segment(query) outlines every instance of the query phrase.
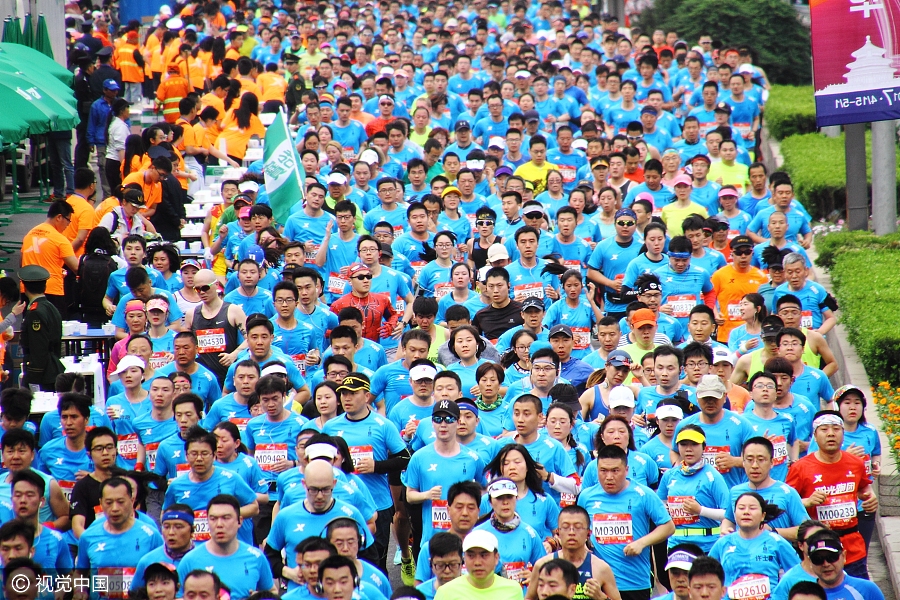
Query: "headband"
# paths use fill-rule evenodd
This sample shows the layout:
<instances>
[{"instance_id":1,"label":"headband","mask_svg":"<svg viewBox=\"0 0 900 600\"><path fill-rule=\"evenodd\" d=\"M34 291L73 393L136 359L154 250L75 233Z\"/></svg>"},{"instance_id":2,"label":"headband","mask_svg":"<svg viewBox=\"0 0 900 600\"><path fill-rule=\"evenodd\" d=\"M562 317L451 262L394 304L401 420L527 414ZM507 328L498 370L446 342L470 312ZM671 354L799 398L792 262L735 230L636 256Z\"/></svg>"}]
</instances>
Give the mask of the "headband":
<instances>
[{"instance_id":1,"label":"headband","mask_svg":"<svg viewBox=\"0 0 900 600\"><path fill-rule=\"evenodd\" d=\"M192 526L193 526L194 522L194 515L183 511L175 510L168 510L163 513L160 522L164 522L168 520L178 520L186 522Z\"/></svg>"},{"instance_id":2,"label":"headband","mask_svg":"<svg viewBox=\"0 0 900 600\"><path fill-rule=\"evenodd\" d=\"M654 281L646 283L639 288L639 293L644 293L651 290L663 290L660 284Z\"/></svg>"},{"instance_id":3,"label":"headband","mask_svg":"<svg viewBox=\"0 0 900 600\"><path fill-rule=\"evenodd\" d=\"M669 252L668 255L669 257L677 259L687 259L691 258L691 252Z\"/></svg>"},{"instance_id":4,"label":"headband","mask_svg":"<svg viewBox=\"0 0 900 600\"><path fill-rule=\"evenodd\" d=\"M704 444L706 440L705 435L695 430L690 429L686 429L681 431L678 435L676 439L676 444L685 441L690 441L694 442L698 444Z\"/></svg>"},{"instance_id":5,"label":"headband","mask_svg":"<svg viewBox=\"0 0 900 600\"><path fill-rule=\"evenodd\" d=\"M818 427L828 425L840 425L843 429L844 425L844 421L840 416L832 414L824 414L814 419L812 426L814 432Z\"/></svg>"}]
</instances>

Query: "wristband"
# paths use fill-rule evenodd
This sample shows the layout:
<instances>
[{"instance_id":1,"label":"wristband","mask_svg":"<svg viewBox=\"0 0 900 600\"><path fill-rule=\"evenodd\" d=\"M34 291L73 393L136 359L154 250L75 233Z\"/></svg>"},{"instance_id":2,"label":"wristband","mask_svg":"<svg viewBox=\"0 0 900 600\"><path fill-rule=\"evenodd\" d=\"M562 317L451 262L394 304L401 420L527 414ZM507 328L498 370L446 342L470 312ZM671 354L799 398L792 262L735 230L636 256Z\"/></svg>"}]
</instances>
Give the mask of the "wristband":
<instances>
[{"instance_id":1,"label":"wristband","mask_svg":"<svg viewBox=\"0 0 900 600\"><path fill-rule=\"evenodd\" d=\"M145 470L145 465L142 463L138 462L139 463L136 463L134 471L141 472Z\"/></svg>"},{"instance_id":2,"label":"wristband","mask_svg":"<svg viewBox=\"0 0 900 600\"><path fill-rule=\"evenodd\" d=\"M42 523L42 526L51 529L56 529L55 525L53 521L47 521Z\"/></svg>"}]
</instances>

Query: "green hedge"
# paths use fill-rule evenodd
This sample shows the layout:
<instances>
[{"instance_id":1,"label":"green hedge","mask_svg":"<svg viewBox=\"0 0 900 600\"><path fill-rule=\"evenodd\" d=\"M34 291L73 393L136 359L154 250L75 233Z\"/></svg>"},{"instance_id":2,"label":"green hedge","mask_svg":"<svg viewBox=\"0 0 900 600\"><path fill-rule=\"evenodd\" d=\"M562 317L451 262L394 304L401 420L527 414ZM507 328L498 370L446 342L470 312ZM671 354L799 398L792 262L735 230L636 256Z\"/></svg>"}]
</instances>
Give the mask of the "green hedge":
<instances>
[{"instance_id":1,"label":"green hedge","mask_svg":"<svg viewBox=\"0 0 900 600\"><path fill-rule=\"evenodd\" d=\"M795 194L815 219L826 217L835 209L842 210L846 207L846 182L844 142L844 135L832 138L816 133L801 135L793 135L781 141L781 152L784 158L783 169L790 174L795 187ZM871 184L871 131L866 131L867 179Z\"/></svg>"},{"instance_id":2,"label":"green hedge","mask_svg":"<svg viewBox=\"0 0 900 600\"><path fill-rule=\"evenodd\" d=\"M897 267L900 262L900 249L883 247L865 247L860 237L847 237L848 248L833 254L832 280L840 308L841 320L848 329L849 339L856 349L872 382L887 381L895 385L900 382L900 328L896 327L900 319L900 271ZM836 241L828 238L845 238L843 233L825 235L829 245Z\"/></svg>"},{"instance_id":3,"label":"green hedge","mask_svg":"<svg viewBox=\"0 0 900 600\"><path fill-rule=\"evenodd\" d=\"M773 85L765 110L765 122L769 132L774 139L781 140L793 135L813 133L817 131L815 105L812 86L795 86Z\"/></svg>"},{"instance_id":4,"label":"green hedge","mask_svg":"<svg viewBox=\"0 0 900 600\"><path fill-rule=\"evenodd\" d=\"M881 236L876 236L873 232L867 231L831 233L823 236L817 236L815 240L817 255L816 264L821 267L830 270L834 267L836 261L842 252L862 250L877 250L881 249L894 250L900 250L900 233Z\"/></svg>"}]
</instances>

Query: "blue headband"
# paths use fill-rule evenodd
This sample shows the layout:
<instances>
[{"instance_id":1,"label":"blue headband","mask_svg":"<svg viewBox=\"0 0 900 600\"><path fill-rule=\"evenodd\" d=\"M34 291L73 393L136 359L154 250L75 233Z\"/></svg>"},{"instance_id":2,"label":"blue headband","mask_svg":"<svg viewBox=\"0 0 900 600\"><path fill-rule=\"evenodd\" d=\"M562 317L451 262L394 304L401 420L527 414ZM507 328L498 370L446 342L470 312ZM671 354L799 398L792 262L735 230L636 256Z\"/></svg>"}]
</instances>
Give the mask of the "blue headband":
<instances>
[{"instance_id":1,"label":"blue headband","mask_svg":"<svg viewBox=\"0 0 900 600\"><path fill-rule=\"evenodd\" d=\"M692 252L671 252L671 250L668 254L669 257L677 259L690 259Z\"/></svg>"},{"instance_id":2,"label":"blue headband","mask_svg":"<svg viewBox=\"0 0 900 600\"><path fill-rule=\"evenodd\" d=\"M179 520L184 521L188 523L193 527L194 521L194 515L183 511L175 510L168 510L163 513L160 522L164 522L168 520Z\"/></svg>"}]
</instances>

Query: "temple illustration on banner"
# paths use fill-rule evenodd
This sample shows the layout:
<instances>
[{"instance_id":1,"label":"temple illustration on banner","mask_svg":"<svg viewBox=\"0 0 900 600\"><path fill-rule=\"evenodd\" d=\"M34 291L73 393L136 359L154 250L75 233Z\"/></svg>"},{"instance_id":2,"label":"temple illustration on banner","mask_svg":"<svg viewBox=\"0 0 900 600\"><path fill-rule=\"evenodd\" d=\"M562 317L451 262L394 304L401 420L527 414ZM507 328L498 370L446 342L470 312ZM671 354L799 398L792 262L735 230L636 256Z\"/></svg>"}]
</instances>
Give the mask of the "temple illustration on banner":
<instances>
[{"instance_id":1,"label":"temple illustration on banner","mask_svg":"<svg viewBox=\"0 0 900 600\"><path fill-rule=\"evenodd\" d=\"M843 76L847 83L829 85L822 89L815 92L816 95L827 95L848 92L855 92L900 87L900 77L895 76L894 58L885 56L885 49L873 44L870 36L866 36L866 40L862 47L850 54L855 60L846 65L848 70Z\"/></svg>"}]
</instances>

